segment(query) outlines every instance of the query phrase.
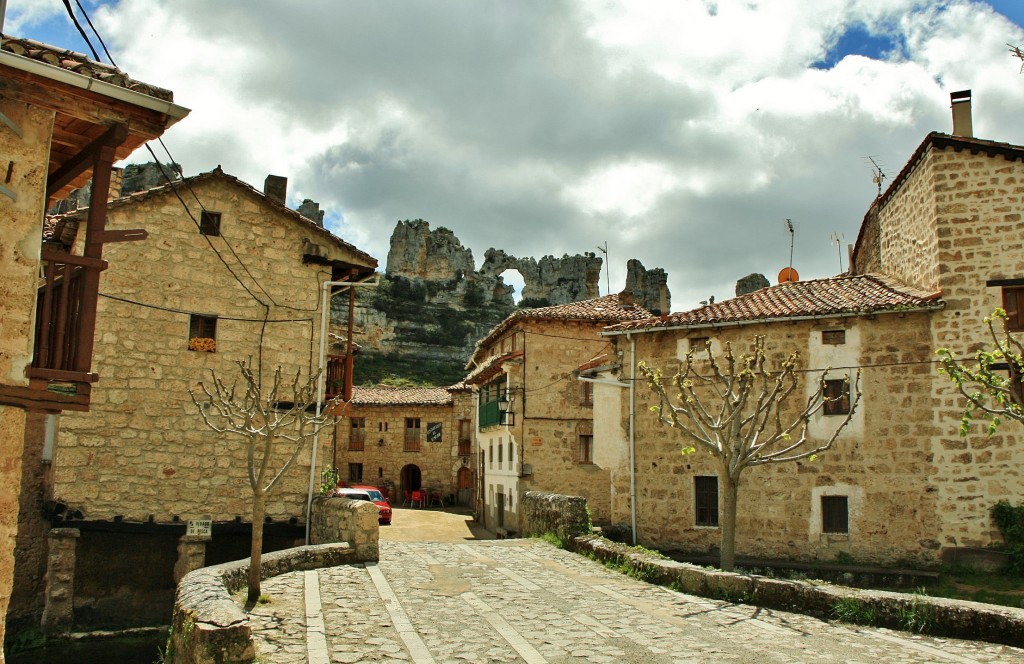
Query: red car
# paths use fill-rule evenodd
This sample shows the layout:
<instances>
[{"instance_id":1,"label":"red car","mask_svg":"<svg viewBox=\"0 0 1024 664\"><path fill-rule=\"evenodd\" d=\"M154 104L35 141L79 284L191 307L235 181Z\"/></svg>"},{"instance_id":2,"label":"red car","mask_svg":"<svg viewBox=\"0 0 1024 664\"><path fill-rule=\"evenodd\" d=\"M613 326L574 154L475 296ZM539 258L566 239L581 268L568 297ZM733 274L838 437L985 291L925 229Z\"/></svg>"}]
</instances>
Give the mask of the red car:
<instances>
[{"instance_id":1,"label":"red car","mask_svg":"<svg viewBox=\"0 0 1024 664\"><path fill-rule=\"evenodd\" d=\"M379 523L385 525L390 525L392 520L392 509L389 503L380 490L376 487L364 485L355 485L355 486L339 488L335 490L335 495L342 496L354 500L365 500L373 503L379 508Z\"/></svg>"}]
</instances>

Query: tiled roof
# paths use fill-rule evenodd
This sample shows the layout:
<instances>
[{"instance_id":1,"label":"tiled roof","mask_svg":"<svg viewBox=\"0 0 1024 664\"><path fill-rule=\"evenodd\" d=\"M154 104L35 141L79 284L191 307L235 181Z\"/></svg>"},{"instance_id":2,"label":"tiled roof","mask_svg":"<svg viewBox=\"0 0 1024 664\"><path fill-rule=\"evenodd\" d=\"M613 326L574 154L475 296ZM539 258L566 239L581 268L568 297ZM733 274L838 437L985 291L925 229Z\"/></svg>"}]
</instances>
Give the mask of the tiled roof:
<instances>
[{"instance_id":1,"label":"tiled roof","mask_svg":"<svg viewBox=\"0 0 1024 664\"><path fill-rule=\"evenodd\" d=\"M454 403L448 387L432 388L403 388L380 386L378 387L354 387L350 404L354 406L445 406Z\"/></svg>"},{"instance_id":2,"label":"tiled roof","mask_svg":"<svg viewBox=\"0 0 1024 664\"><path fill-rule=\"evenodd\" d=\"M711 326L722 324L737 324L810 317L827 317L841 315L860 315L893 311L918 311L942 308L941 293L931 293L905 285L890 277L879 275L858 275L785 283L761 289L748 294L688 311L669 315L665 320L656 317L645 320L618 324L605 329L606 333L646 329Z\"/></svg>"},{"instance_id":3,"label":"tiled roof","mask_svg":"<svg viewBox=\"0 0 1024 664\"><path fill-rule=\"evenodd\" d=\"M508 361L524 356L523 350L517 350L488 358L479 365L464 379L464 383L472 385L478 385L486 382L501 372L502 365Z\"/></svg>"},{"instance_id":4,"label":"tiled roof","mask_svg":"<svg viewBox=\"0 0 1024 664\"><path fill-rule=\"evenodd\" d=\"M262 199L263 203L276 209L294 220L360 257L369 265L375 268L378 264L377 259L351 245L319 225L283 204L267 196L261 191L234 176L225 174L219 166L211 171L154 187L112 200L108 203L108 210L150 199L176 189L180 190L189 186L210 180L221 179ZM84 218L88 207L64 214L50 217L44 222L43 241L54 240L54 232L63 228L61 220L65 218Z\"/></svg>"},{"instance_id":5,"label":"tiled roof","mask_svg":"<svg viewBox=\"0 0 1024 664\"><path fill-rule=\"evenodd\" d=\"M88 77L166 101L173 101L173 95L171 91L135 80L122 71L112 66L91 60L86 55L29 39L3 36L0 40L0 49L29 59L38 61Z\"/></svg>"},{"instance_id":6,"label":"tiled roof","mask_svg":"<svg viewBox=\"0 0 1024 664\"><path fill-rule=\"evenodd\" d=\"M625 321L643 320L652 316L650 312L642 307L623 303L620 294L610 294L602 297L565 304L537 308L521 309L513 313L505 319L476 344L476 352L485 347L517 323L524 320L575 320L609 324Z\"/></svg>"}]
</instances>

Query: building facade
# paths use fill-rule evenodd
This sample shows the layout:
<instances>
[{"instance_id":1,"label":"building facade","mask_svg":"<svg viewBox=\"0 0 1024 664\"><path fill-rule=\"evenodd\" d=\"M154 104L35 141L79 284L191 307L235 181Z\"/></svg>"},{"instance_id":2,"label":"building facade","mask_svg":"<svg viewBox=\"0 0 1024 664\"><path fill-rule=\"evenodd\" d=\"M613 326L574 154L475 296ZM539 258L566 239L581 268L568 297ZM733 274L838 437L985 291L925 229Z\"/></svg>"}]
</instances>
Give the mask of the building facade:
<instances>
[{"instance_id":1,"label":"building facade","mask_svg":"<svg viewBox=\"0 0 1024 664\"><path fill-rule=\"evenodd\" d=\"M479 342L467 367L470 372L465 382L475 387L478 401L475 434L477 481L476 510L480 519L491 532L520 531L518 506L524 492L533 490L584 496L588 501L595 523L606 523L609 518L609 471L595 463L593 453L593 405L591 385L578 383L573 374L580 365L609 352L611 344L597 335L601 328L613 322L649 318L650 312L634 305L626 295L612 295L565 305L516 311Z\"/></svg>"},{"instance_id":2,"label":"building facade","mask_svg":"<svg viewBox=\"0 0 1024 664\"><path fill-rule=\"evenodd\" d=\"M0 187L0 205L6 225L0 239L0 438L0 570L0 638L2 642L16 575L30 579L36 591L43 584L42 575L15 557L16 542L30 541L38 549L46 549L19 524L19 513L39 506L23 496L22 483L37 484L48 469L43 462L43 434L58 412L89 409L91 387L98 377L92 362L94 336L93 319L102 270L106 267L104 247L119 238L105 232L105 195L113 161L126 157L143 142L159 136L189 111L174 104L171 92L134 80L109 67L44 44L3 36L0 45L0 149L8 162L5 180ZM50 251L41 243L44 212L50 202L92 178L99 186L93 211L85 224L85 252ZM21 619L14 610L12 624Z\"/></svg>"},{"instance_id":3,"label":"building facade","mask_svg":"<svg viewBox=\"0 0 1024 664\"><path fill-rule=\"evenodd\" d=\"M805 369L816 372L828 366L860 370L863 396L855 417L833 450L815 460L747 470L740 489L736 555L745 557L828 560L849 558L870 563L935 566L948 556L1001 541L989 511L1000 499L1016 503L1024 490L1022 436L1018 423L1008 421L992 436L979 423L961 438L958 427L967 402L939 368L935 351L945 347L966 358L992 342L983 319L999 306L1011 311L1011 330L1024 329L1015 320L1019 290L1024 286L1024 196L1024 147L973 138L969 132L969 92L954 94L954 135L929 133L893 182L867 212L854 250L851 273L830 279L778 286L667 318L606 330L624 356L622 367L600 374L611 383L635 384L636 408L627 407L626 386L595 384L595 399L606 415L595 419L598 459L606 459L612 474L613 522L628 525L633 511L637 540L662 548L714 553L720 534L715 522L714 467L700 453L682 456L682 435L657 423L650 390L628 380L640 359L671 373L690 343L710 339L715 350L727 341L744 350L756 335L764 335L776 355L800 350ZM885 286L889 294L864 286L870 281ZM628 461L632 441L636 462ZM629 500L632 475L635 498Z\"/></svg>"}]
</instances>

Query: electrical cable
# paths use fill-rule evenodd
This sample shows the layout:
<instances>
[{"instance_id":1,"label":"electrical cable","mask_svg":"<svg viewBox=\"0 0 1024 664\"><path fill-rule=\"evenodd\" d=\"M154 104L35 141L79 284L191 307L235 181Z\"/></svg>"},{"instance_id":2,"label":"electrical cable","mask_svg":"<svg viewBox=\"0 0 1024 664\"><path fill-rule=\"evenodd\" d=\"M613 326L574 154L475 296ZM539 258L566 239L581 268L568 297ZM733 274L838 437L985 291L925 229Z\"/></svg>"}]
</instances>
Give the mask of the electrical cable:
<instances>
[{"instance_id":1,"label":"electrical cable","mask_svg":"<svg viewBox=\"0 0 1024 664\"><path fill-rule=\"evenodd\" d=\"M104 41L92 23L85 9L79 0L76 0L76 4L100 43L103 50L107 56L112 66L117 67ZM100 60L97 55L97 60Z\"/></svg>"},{"instance_id":2,"label":"electrical cable","mask_svg":"<svg viewBox=\"0 0 1024 664\"><path fill-rule=\"evenodd\" d=\"M99 56L92 44L83 28L74 13L69 0L63 0L63 4L65 5L67 12L73 23L78 30L83 39L88 46L94 57L97 62L101 61Z\"/></svg>"},{"instance_id":3,"label":"electrical cable","mask_svg":"<svg viewBox=\"0 0 1024 664\"><path fill-rule=\"evenodd\" d=\"M242 322L263 323L264 318L251 318L228 316L206 312L197 312L151 304L104 293L99 293L99 296L112 300L141 307L173 313L204 316L215 316L220 320L226 320ZM291 318L287 319L266 319L266 323L283 323L306 322L312 322L316 319L310 318Z\"/></svg>"}]
</instances>

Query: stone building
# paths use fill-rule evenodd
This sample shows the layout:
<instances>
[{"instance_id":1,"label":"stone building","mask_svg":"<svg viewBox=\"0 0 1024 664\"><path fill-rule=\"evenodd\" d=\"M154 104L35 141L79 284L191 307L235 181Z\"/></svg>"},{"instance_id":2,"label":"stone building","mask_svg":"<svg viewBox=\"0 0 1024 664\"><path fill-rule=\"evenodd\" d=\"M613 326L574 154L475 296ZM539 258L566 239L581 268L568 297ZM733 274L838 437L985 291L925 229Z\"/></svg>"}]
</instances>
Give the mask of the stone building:
<instances>
[{"instance_id":1,"label":"stone building","mask_svg":"<svg viewBox=\"0 0 1024 664\"><path fill-rule=\"evenodd\" d=\"M449 504L470 505L473 477L470 461L475 400L471 389L461 384L446 388L355 387L351 401L339 406L332 445L333 464L344 483L376 485L387 492L393 504L409 503L412 491L423 490Z\"/></svg>"},{"instance_id":2,"label":"stone building","mask_svg":"<svg viewBox=\"0 0 1024 664\"><path fill-rule=\"evenodd\" d=\"M110 265L97 308L95 365L103 379L93 388L91 412L61 416L55 449L51 495L69 513L82 515L68 524L79 530L74 604L76 627L165 623L173 595L178 542L190 520L212 521L212 541L205 546L207 564L247 556L251 500L244 449L238 439L220 435L206 427L188 393L215 374L228 384L240 380L238 362L251 360L267 390L279 366L287 382L298 373L307 378L318 367L322 285L327 280L359 282L375 274L376 260L285 206L286 179L270 175L263 193L218 169L110 201L108 228L118 233L143 226L149 237L144 241L118 244L108 250ZM304 535L311 457L308 446L267 500L266 548L290 546ZM88 210L55 218L48 235L67 243L81 243L76 227Z\"/></svg>"},{"instance_id":3,"label":"stone building","mask_svg":"<svg viewBox=\"0 0 1024 664\"><path fill-rule=\"evenodd\" d=\"M47 556L43 535L19 524L19 516L40 507L23 485L38 486L48 471L43 440L58 412L89 409L90 389L99 376L93 363L93 318L101 272L107 265L106 244L122 239L106 229L105 193L113 162L126 157L144 142L159 136L189 111L173 103L173 93L134 80L119 71L76 54L33 41L2 36L0 48L0 154L4 154L6 176L0 185L0 206L4 227L0 237L0 321L0 468L0 643L9 620L13 630L25 620L9 602L21 585L40 595L44 581L40 569L16 554L16 545L34 551L35 561ZM62 196L91 178L102 186L84 227L85 250L73 255L41 245L43 214L52 200ZM65 627L62 614L55 617L57 628ZM38 604L28 608L38 622Z\"/></svg>"},{"instance_id":4,"label":"stone building","mask_svg":"<svg viewBox=\"0 0 1024 664\"><path fill-rule=\"evenodd\" d=\"M611 352L611 343L597 336L602 327L617 322L649 318L650 312L633 304L628 296L611 295L576 303L516 311L479 342L466 368L471 371L464 382L476 388L478 401L475 440L477 484L475 511L490 531L520 531L518 506L522 495L531 490L585 496L596 523L609 521L609 470L596 464L593 455L593 406L591 385L578 383L572 373L582 364Z\"/></svg>"},{"instance_id":5,"label":"stone building","mask_svg":"<svg viewBox=\"0 0 1024 664\"><path fill-rule=\"evenodd\" d=\"M1011 311L1011 329L1022 330L1016 298L1024 286L1024 147L973 138L970 131L970 92L953 94L954 134L929 133L888 189L878 197L865 215L854 251L850 274L816 281L782 284L681 314L608 328L604 333L622 356L621 365L597 374L604 382L595 384L595 404L604 415L595 420L597 459L612 475L612 522L628 526L634 512L638 541L661 548L706 552L718 546L715 466L701 453L681 456L682 435L656 423L650 389L630 381L641 359L671 374L692 343L720 349L726 340L745 350L761 334L775 356L799 349L809 376L831 365L843 373L860 368L863 397L853 420L834 448L814 461L753 468L745 473L739 499L736 556L817 560L850 557L866 563L936 565L948 554L1000 541L989 510L1001 498L1017 503L1024 488L1022 437L1018 424L1010 422L990 437L977 425L963 438L957 432L966 401L939 370L934 350L944 346L965 357L991 342L982 319L1000 305ZM812 430L819 439L830 434L829 416L821 415ZM636 498L629 500L631 474ZM636 461L629 464L631 442Z\"/></svg>"}]
</instances>

